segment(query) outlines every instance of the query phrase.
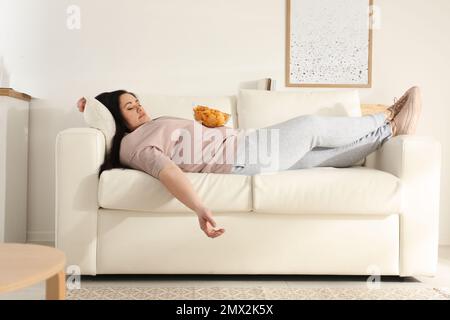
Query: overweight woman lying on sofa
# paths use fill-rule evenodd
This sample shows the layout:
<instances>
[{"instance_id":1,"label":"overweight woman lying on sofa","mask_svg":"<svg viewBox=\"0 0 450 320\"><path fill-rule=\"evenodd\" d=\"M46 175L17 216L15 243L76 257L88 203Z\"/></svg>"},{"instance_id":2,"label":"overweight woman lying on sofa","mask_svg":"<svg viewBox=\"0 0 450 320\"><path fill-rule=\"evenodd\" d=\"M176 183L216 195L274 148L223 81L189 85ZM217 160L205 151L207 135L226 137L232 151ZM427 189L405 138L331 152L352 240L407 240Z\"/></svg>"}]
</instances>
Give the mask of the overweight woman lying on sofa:
<instances>
[{"instance_id":1,"label":"overweight woman lying on sofa","mask_svg":"<svg viewBox=\"0 0 450 320\"><path fill-rule=\"evenodd\" d=\"M353 165L375 151L390 138L397 135L414 133L421 110L421 100L419 87L412 87L395 103L384 112L360 117L304 115L267 127L254 130L235 129L227 127L209 128L193 120L164 116L152 119L146 112L135 94L124 90L102 93L95 98L109 109L114 119L116 129L111 149L99 171L99 175L105 170L116 168L131 168L143 171L160 180L172 195L197 214L201 230L209 237L214 238L223 234L225 229L217 228L210 209L204 206L184 172L204 172L242 174L249 175L265 172L316 167L348 167ZM270 143L271 158L262 157L261 148ZM79 111L84 112L87 99L81 98L78 102ZM257 152L258 156L250 154Z\"/></svg>"}]
</instances>

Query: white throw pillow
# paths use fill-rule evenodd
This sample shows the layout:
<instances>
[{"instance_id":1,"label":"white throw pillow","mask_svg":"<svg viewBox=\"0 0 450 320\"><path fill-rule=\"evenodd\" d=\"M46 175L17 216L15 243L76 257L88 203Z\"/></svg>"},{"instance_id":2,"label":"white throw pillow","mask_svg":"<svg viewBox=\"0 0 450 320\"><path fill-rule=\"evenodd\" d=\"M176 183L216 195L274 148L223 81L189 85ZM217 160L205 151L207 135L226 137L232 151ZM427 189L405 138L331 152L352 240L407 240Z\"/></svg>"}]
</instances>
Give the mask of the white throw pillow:
<instances>
[{"instance_id":1,"label":"white throw pillow","mask_svg":"<svg viewBox=\"0 0 450 320\"><path fill-rule=\"evenodd\" d=\"M105 135L106 151L108 153L111 151L113 139L116 131L115 122L113 117L110 111L100 102L96 98L89 97L87 99L85 109L83 113L85 120L89 127L95 128L101 131Z\"/></svg>"},{"instance_id":2,"label":"white throw pillow","mask_svg":"<svg viewBox=\"0 0 450 320\"><path fill-rule=\"evenodd\" d=\"M237 109L239 128L249 129L250 128L261 128L285 121L294 117L307 114L312 114L328 116L344 116L357 117L361 116L361 112L359 94L357 90L336 91L315 91L311 92L301 91L268 91L245 89L241 89L238 96Z\"/></svg>"}]
</instances>

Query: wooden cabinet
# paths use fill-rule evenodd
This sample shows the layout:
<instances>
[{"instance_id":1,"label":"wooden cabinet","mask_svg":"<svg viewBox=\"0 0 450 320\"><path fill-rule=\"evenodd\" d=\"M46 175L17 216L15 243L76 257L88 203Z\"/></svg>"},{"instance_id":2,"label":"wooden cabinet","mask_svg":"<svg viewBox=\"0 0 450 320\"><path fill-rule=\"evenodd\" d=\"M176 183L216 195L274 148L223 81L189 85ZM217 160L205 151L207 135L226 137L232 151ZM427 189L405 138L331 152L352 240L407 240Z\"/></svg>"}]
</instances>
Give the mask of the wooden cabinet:
<instances>
[{"instance_id":1,"label":"wooden cabinet","mask_svg":"<svg viewBox=\"0 0 450 320\"><path fill-rule=\"evenodd\" d=\"M28 127L30 96L11 89L0 88L0 242L26 242L27 210L28 163Z\"/></svg>"}]
</instances>

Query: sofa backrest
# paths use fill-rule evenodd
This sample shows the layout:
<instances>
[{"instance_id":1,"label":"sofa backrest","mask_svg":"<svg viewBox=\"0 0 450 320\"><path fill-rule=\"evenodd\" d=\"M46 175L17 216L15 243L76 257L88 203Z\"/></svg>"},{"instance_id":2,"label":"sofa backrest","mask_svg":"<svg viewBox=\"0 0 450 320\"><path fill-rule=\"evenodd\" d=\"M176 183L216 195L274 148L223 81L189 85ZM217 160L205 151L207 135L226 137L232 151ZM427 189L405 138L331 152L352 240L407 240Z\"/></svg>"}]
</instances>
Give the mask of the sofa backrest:
<instances>
[{"instance_id":1,"label":"sofa backrest","mask_svg":"<svg viewBox=\"0 0 450 320\"><path fill-rule=\"evenodd\" d=\"M139 97L144 108L151 118L156 118L164 115L184 118L189 119L194 119L193 112L193 108L198 105L203 105L231 114L230 120L226 124L227 127L237 128L236 113L236 96L180 96L158 95L141 95Z\"/></svg>"},{"instance_id":2,"label":"sofa backrest","mask_svg":"<svg viewBox=\"0 0 450 320\"><path fill-rule=\"evenodd\" d=\"M179 117L193 120L193 108L198 105L204 105L214 108L232 115L226 126L234 128L258 128L268 126L305 114L315 114L329 116L361 116L361 108L358 90L303 92L279 91L268 91L252 89L240 89L237 96L188 96L154 95L140 95L140 99L145 109L152 119L163 115Z\"/></svg>"},{"instance_id":3,"label":"sofa backrest","mask_svg":"<svg viewBox=\"0 0 450 320\"><path fill-rule=\"evenodd\" d=\"M314 114L328 116L361 116L361 108L358 90L334 91L301 92L283 91L268 91L240 89L237 99L237 109L239 128L247 129L250 128L259 128L271 125L288 120L297 116L308 114Z\"/></svg>"}]
</instances>

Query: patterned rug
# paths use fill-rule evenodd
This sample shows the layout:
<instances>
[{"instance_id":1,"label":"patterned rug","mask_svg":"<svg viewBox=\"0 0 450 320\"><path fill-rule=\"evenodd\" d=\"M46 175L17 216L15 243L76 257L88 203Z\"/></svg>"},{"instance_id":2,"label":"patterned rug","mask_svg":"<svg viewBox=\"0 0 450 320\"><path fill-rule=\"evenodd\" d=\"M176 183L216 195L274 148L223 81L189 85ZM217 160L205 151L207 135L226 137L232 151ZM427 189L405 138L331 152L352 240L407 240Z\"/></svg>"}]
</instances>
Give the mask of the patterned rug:
<instances>
[{"instance_id":1,"label":"patterned rug","mask_svg":"<svg viewBox=\"0 0 450 320\"><path fill-rule=\"evenodd\" d=\"M450 290L447 288L422 288L418 287L412 288L300 288L278 288L256 287L247 288L201 287L162 287L158 288L152 287L91 287L67 291L67 299L70 300L254 300L258 299L263 300L378 300L450 300Z\"/></svg>"}]
</instances>

